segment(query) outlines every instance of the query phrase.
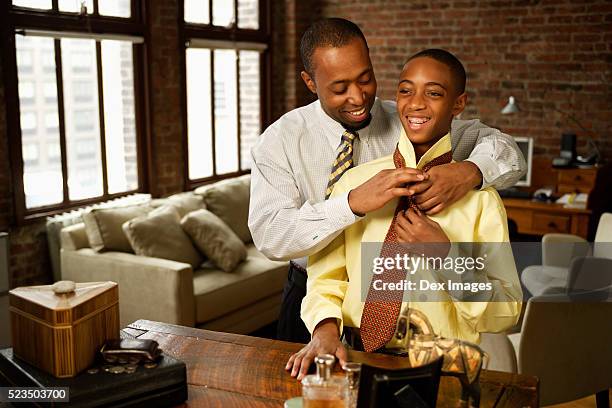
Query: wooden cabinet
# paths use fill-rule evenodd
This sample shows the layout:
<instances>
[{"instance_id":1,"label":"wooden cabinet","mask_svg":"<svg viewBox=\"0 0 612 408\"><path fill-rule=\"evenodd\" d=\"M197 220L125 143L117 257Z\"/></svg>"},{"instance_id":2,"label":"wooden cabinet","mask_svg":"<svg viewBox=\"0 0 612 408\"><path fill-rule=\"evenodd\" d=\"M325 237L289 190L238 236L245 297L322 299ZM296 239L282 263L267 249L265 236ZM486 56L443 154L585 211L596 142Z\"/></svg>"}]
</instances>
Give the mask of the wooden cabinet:
<instances>
[{"instance_id":1,"label":"wooden cabinet","mask_svg":"<svg viewBox=\"0 0 612 408\"><path fill-rule=\"evenodd\" d=\"M597 173L597 168L591 168L587 169L562 169L558 170L557 187L557 194L576 193L585 193L589 194L593 189L595 185Z\"/></svg>"},{"instance_id":2,"label":"wooden cabinet","mask_svg":"<svg viewBox=\"0 0 612 408\"><path fill-rule=\"evenodd\" d=\"M504 198L503 201L507 211L508 219L516 224L519 233L523 234L542 235L549 233L568 233L577 235L586 239L588 235L591 212L591 203L587 201L587 209L564 208L563 205L552 203L534 201L530 199ZM531 192L544 186L555 186L557 197L569 193L583 193L590 194L596 186L599 168L595 167L586 169L573 168L569 169L558 169L552 168L548 160L534 162Z\"/></svg>"},{"instance_id":3,"label":"wooden cabinet","mask_svg":"<svg viewBox=\"0 0 612 408\"><path fill-rule=\"evenodd\" d=\"M589 217L592 211L585 209L575 209L565 208L560 204L539 202L525 199L505 198L503 201L506 208L508 219L513 221L516 225L519 233L523 234L542 235L549 233L568 233L580 236L586 239L588 232Z\"/></svg>"}]
</instances>

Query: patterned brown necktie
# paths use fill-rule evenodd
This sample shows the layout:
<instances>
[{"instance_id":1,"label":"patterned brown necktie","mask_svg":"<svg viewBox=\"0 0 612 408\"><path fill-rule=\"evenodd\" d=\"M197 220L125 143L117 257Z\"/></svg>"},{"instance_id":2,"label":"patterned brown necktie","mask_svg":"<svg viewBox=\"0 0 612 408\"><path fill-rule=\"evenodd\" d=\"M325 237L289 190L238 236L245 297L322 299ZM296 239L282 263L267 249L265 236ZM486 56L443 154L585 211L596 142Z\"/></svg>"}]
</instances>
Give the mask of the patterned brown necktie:
<instances>
[{"instance_id":1,"label":"patterned brown necktie","mask_svg":"<svg viewBox=\"0 0 612 408\"><path fill-rule=\"evenodd\" d=\"M362 314L360 328L360 334L365 351L370 352L378 350L390 341L395 331L397 320L402 305L403 292L394 290L374 290L371 283ZM395 258L396 254L403 253L402 246L398 241L396 227L398 214L410 208L417 208L413 197L402 196L395 210L394 216L384 241L381 252L381 258ZM375 279L381 279L384 283L399 282L406 278L406 271L399 269L389 269ZM450 151L426 163L422 170L426 171L435 166L450 163L453 155ZM406 167L404 159L397 146L393 156L395 168L402 168Z\"/></svg>"},{"instance_id":2,"label":"patterned brown necktie","mask_svg":"<svg viewBox=\"0 0 612 408\"><path fill-rule=\"evenodd\" d=\"M326 199L329 198L335 184L347 170L353 167L353 148L354 140L358 137L358 133L353 131L345 130L342 136L342 149L338 154L333 164L330 174L325 196Z\"/></svg>"}]
</instances>

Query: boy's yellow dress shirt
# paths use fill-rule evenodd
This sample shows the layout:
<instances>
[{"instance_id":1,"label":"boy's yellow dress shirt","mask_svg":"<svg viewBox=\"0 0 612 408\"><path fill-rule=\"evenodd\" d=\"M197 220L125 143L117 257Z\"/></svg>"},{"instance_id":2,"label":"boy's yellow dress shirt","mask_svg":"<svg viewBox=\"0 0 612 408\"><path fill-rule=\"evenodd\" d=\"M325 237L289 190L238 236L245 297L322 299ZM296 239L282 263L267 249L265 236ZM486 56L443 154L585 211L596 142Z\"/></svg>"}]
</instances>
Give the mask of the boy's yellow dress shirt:
<instances>
[{"instance_id":1,"label":"boy's yellow dress shirt","mask_svg":"<svg viewBox=\"0 0 612 408\"><path fill-rule=\"evenodd\" d=\"M496 255L490 258L486 268L480 272L480 282L491 282L495 295L489 302L464 302L452 301L449 295L443 292L441 301L418 302L410 300L409 304L402 305L420 310L428 316L436 334L446 337L457 338L478 343L480 338L479 332L500 332L516 323L520 313L522 296L521 287L509 243L506 213L502 201L494 189L488 188L480 191L471 191L455 204L430 218L438 223L452 242L508 243L503 245L482 246L481 251L495 247ZM347 228L326 247L308 259L308 272L307 295L302 301L301 314L303 320L311 333L319 322L327 318L337 318L342 333L343 325L359 328L364 304L362 300L362 285L361 242L383 242L391 223L398 200L394 199L377 211L369 213L359 221ZM395 168L392 155L361 165L350 170L336 183L332 196L344 194L363 183L382 170ZM417 165L414 148L403 131L398 144L407 167L422 168L428 161L451 150L450 135L444 136L424 154Z\"/></svg>"}]
</instances>

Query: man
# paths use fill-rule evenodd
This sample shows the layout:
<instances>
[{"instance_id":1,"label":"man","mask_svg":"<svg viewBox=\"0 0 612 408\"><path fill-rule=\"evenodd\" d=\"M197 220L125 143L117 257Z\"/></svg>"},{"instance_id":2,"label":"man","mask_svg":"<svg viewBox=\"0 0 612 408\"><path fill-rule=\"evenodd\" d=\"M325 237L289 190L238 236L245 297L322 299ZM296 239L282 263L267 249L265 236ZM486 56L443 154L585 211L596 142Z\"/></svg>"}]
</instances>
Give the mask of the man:
<instances>
[{"instance_id":1,"label":"man","mask_svg":"<svg viewBox=\"0 0 612 408\"><path fill-rule=\"evenodd\" d=\"M301 53L304 69L301 75L307 87L319 97L317 101L287 113L265 130L252 150L252 171L249 225L255 245L269 258L279 260L292 260L287 283L284 288L278 335L278 339L307 343L311 337L300 318L300 305L306 289L305 257L324 247L345 228L354 223L367 213L377 210L396 197L414 195L420 208L428 214L435 214L458 200L474 188L492 186L499 189L512 186L525 171L525 162L513 139L476 121L452 121L453 158L460 162L437 167L426 174L419 170L406 168L381 171L363 184L340 196L326 199L334 184L346 169L390 154L396 146L401 129L394 102L376 99L376 81L365 37L355 24L344 19L332 18L316 22L305 32L301 42Z\"/></svg>"},{"instance_id":2,"label":"man","mask_svg":"<svg viewBox=\"0 0 612 408\"><path fill-rule=\"evenodd\" d=\"M348 227L327 246L309 258L307 294L302 303L301 317L313 335L309 344L290 358L286 367L299 379L303 378L315 355L326 353L335 354L343 364L346 360L346 351L340 340L340 334L344 331L353 347L369 352L378 351L386 352L397 347L395 335L401 308L421 311L427 317L436 335L479 343L481 332L500 332L515 324L520 314L522 296L521 287L509 242L505 209L497 192L492 187L477 191L470 191L462 198L436 215L426 216L413 206L410 199L394 200ZM429 49L417 53L408 60L401 74L397 92L397 107L403 128L395 153L350 169L335 185L331 198L350 190L381 170L402 167L418 168L428 171L451 160L451 120L463 111L467 100L464 67L454 55L442 49ZM431 260L440 255L446 261L471 259L483 262L468 272L451 265L447 268L430 264L413 267L387 265L370 278L367 257L369 243L381 243L380 257L386 261L404 253L423 254ZM449 281L460 282L470 287L466 297L450 287ZM412 290L396 285L406 279L416 284ZM423 289L423 282L436 285L434 289ZM384 287L383 282L395 285Z\"/></svg>"}]
</instances>

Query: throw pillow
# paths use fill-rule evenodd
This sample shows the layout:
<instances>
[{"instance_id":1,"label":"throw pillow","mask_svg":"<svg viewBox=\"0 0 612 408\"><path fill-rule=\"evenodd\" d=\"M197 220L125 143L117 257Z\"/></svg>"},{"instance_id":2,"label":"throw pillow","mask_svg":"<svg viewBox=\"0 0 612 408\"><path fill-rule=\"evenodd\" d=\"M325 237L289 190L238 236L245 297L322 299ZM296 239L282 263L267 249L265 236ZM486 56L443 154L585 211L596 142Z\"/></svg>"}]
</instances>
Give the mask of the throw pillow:
<instances>
[{"instance_id":1,"label":"throw pillow","mask_svg":"<svg viewBox=\"0 0 612 408\"><path fill-rule=\"evenodd\" d=\"M250 175L243 176L221 181L209 186L204 186L196 190L197 193L202 195L207 209L216 215L231 228L234 232L243 242L247 243L252 241L251 233L248 227L248 219L250 188Z\"/></svg>"},{"instance_id":2,"label":"throw pillow","mask_svg":"<svg viewBox=\"0 0 612 408\"><path fill-rule=\"evenodd\" d=\"M83 219L87 236L91 247L98 252L105 251L119 251L133 253L132 248L122 228L123 223L132 219L149 213L153 208L148 205L137 205L133 206L101 209L93 209L83 215Z\"/></svg>"},{"instance_id":3,"label":"throw pillow","mask_svg":"<svg viewBox=\"0 0 612 408\"><path fill-rule=\"evenodd\" d=\"M230 272L234 270L239 263L246 259L247 255L247 250L244 244L240 239L221 219L211 212L205 209L201 209L185 216L181 221L181 225L201 252L221 269L226 272Z\"/></svg>"},{"instance_id":4,"label":"throw pillow","mask_svg":"<svg viewBox=\"0 0 612 408\"><path fill-rule=\"evenodd\" d=\"M165 205L172 205L176 207L181 218L191 212L204 208L206 208L202 196L189 191L188 192L178 193L165 198L155 199L151 200L151 205L155 208L161 207Z\"/></svg>"},{"instance_id":5,"label":"throw pillow","mask_svg":"<svg viewBox=\"0 0 612 408\"><path fill-rule=\"evenodd\" d=\"M123 225L123 229L136 254L141 255L177 261L190 264L195 269L200 265L203 259L193 245L190 239L182 229L180 223L180 217L177 209L172 206L165 206L156 209L147 215L130 220Z\"/></svg>"}]
</instances>

